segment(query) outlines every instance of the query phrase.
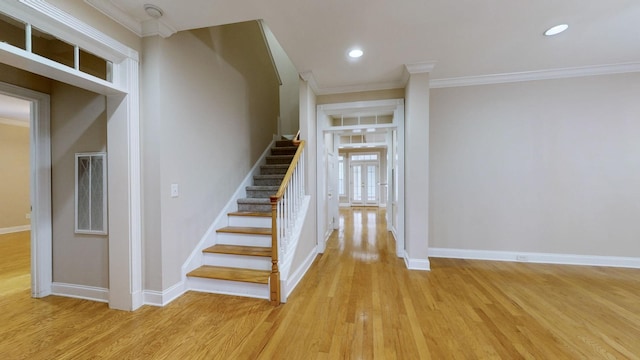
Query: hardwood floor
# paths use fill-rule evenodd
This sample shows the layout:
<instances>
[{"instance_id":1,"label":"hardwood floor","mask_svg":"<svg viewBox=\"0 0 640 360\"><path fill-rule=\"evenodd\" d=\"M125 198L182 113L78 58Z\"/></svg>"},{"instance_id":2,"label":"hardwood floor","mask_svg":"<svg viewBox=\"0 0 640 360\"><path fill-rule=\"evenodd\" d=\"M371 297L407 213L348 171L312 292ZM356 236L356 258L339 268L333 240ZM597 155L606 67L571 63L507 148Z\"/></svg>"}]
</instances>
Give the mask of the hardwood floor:
<instances>
[{"instance_id":1,"label":"hardwood floor","mask_svg":"<svg viewBox=\"0 0 640 360\"><path fill-rule=\"evenodd\" d=\"M189 292L164 308L146 306L132 313L111 310L104 304L52 296L42 299L31 299L29 295L28 262L11 265L17 251L4 236L0 236L0 358L5 359L522 359L640 359L640 270L443 259L432 259L432 272L407 271L403 261L393 254L394 242L385 229L383 212L377 209L354 209L341 212L341 230L331 237L325 254L319 257L286 304L273 308L268 301ZM12 268L22 268L23 274L18 276Z\"/></svg>"}]
</instances>

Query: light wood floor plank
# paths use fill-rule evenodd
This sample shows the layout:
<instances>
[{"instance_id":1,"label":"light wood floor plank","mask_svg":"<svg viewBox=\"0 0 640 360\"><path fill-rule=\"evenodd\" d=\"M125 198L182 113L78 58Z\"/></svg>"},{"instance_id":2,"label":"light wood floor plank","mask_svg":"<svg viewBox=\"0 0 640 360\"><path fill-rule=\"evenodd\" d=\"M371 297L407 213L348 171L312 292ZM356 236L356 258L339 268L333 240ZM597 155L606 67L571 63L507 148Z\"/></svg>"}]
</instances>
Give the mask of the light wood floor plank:
<instances>
[{"instance_id":1,"label":"light wood floor plank","mask_svg":"<svg viewBox=\"0 0 640 360\"><path fill-rule=\"evenodd\" d=\"M330 237L325 254L318 257L287 303L276 308L263 300L189 292L163 308L146 306L135 312L112 311L105 304L53 296L42 299L30 299L29 252L29 232L0 236L0 355L4 359L390 359L640 359L640 270L605 268L447 259L431 259L431 272L407 271L403 260L394 255L395 244L384 223L384 211L376 208L355 208L341 210L341 230Z\"/></svg>"}]
</instances>

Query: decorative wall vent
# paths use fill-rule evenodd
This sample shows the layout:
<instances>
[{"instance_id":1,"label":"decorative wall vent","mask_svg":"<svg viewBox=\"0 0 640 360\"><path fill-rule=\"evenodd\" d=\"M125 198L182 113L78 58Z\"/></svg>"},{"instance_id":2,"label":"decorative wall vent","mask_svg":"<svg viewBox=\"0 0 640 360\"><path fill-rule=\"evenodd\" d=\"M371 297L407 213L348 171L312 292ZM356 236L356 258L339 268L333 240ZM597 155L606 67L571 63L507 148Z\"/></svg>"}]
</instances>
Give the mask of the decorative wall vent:
<instances>
[{"instance_id":1,"label":"decorative wall vent","mask_svg":"<svg viewBox=\"0 0 640 360\"><path fill-rule=\"evenodd\" d=\"M96 153L76 153L75 159L75 232L85 234L97 234L106 235L108 226L107 218L106 153L94 152Z\"/></svg>"}]
</instances>

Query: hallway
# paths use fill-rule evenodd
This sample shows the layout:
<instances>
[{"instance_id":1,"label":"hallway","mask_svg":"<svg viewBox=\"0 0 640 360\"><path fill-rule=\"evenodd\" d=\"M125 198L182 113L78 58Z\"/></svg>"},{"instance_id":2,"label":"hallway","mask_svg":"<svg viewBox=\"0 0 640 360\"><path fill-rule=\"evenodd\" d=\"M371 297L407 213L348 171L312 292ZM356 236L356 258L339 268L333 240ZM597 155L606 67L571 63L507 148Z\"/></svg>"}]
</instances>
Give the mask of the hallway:
<instances>
[{"instance_id":1,"label":"hallway","mask_svg":"<svg viewBox=\"0 0 640 360\"><path fill-rule=\"evenodd\" d=\"M640 359L640 270L444 259L432 259L432 271L408 271L403 261L394 255L395 243L384 222L384 210L377 208L343 208L340 213L340 230L333 233L324 254L319 256L287 303L275 308L263 300L189 292L163 308L145 306L135 312L112 311L103 303L52 296L42 299L30 299L28 289L3 290L0 296L0 352L3 359L324 359L443 359L529 358L548 359L601 358ZM1 258L5 267L10 267L11 255Z\"/></svg>"}]
</instances>

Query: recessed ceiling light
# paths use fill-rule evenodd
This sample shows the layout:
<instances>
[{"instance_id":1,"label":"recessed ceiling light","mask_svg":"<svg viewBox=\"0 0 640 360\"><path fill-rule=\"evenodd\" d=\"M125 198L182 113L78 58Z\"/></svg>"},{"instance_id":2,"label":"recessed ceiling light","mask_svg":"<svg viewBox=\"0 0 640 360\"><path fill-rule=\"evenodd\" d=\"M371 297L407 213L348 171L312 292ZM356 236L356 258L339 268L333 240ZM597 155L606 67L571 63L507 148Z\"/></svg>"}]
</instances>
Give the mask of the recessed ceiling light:
<instances>
[{"instance_id":1,"label":"recessed ceiling light","mask_svg":"<svg viewBox=\"0 0 640 360\"><path fill-rule=\"evenodd\" d=\"M561 24L552 27L546 31L545 30L544 35L549 36L551 36L556 35L563 32L568 29L569 26L566 24Z\"/></svg>"},{"instance_id":2,"label":"recessed ceiling light","mask_svg":"<svg viewBox=\"0 0 640 360\"><path fill-rule=\"evenodd\" d=\"M363 51L360 49L354 49L350 51L349 50L348 56L352 58L358 58L362 56L363 55Z\"/></svg>"}]
</instances>

